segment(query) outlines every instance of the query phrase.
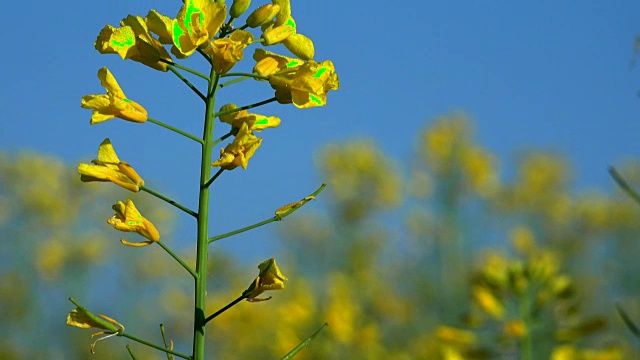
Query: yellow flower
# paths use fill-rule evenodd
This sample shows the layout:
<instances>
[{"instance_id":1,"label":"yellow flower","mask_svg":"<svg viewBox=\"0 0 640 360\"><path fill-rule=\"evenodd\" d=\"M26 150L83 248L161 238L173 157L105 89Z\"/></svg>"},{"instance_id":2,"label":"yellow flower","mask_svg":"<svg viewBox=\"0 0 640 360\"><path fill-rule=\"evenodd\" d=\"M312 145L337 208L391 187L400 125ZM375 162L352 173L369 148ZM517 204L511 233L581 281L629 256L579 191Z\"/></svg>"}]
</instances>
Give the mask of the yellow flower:
<instances>
[{"instance_id":1,"label":"yellow flower","mask_svg":"<svg viewBox=\"0 0 640 360\"><path fill-rule=\"evenodd\" d=\"M171 29L172 29L172 19L166 16L162 15L155 10L150 10L147 15L145 19L146 24L149 30L157 35L159 40L161 44L173 44Z\"/></svg>"},{"instance_id":2,"label":"yellow flower","mask_svg":"<svg viewBox=\"0 0 640 360\"><path fill-rule=\"evenodd\" d=\"M225 115L219 117L221 121L230 124L235 129L240 129L242 125L246 123L249 129L250 130L259 132L267 128L273 128L278 127L281 121L279 117L248 113L247 110L240 111ZM234 104L227 104L220 107L220 112L235 109L238 107Z\"/></svg>"},{"instance_id":3,"label":"yellow flower","mask_svg":"<svg viewBox=\"0 0 640 360\"><path fill-rule=\"evenodd\" d=\"M131 246L144 246L149 245L160 240L160 235L158 231L152 223L141 215L131 200L127 200L126 204L120 201L112 206L115 213L112 217L107 220L108 223L118 230L126 232L135 232L149 240L136 243L127 242L123 239L120 240L123 244Z\"/></svg>"},{"instance_id":4,"label":"yellow flower","mask_svg":"<svg viewBox=\"0 0 640 360\"><path fill-rule=\"evenodd\" d=\"M290 0L272 0L272 3L279 6L280 10L277 14L276 17L275 24L276 26L280 26L284 24L290 17L291 15L291 9Z\"/></svg>"},{"instance_id":5,"label":"yellow flower","mask_svg":"<svg viewBox=\"0 0 640 360\"><path fill-rule=\"evenodd\" d=\"M275 258L271 258L261 263L258 267L260 271L258 276L243 293L247 301L252 302L257 302L271 299L271 296L267 298L257 298L257 296L268 290L278 290L286 288L283 281L288 279L280 272L282 271L277 267Z\"/></svg>"},{"instance_id":6,"label":"yellow flower","mask_svg":"<svg viewBox=\"0 0 640 360\"><path fill-rule=\"evenodd\" d=\"M285 69L295 69L304 64L304 61L288 57L274 53L259 48L254 51L253 59L257 62L252 71L262 76L269 76Z\"/></svg>"},{"instance_id":7,"label":"yellow flower","mask_svg":"<svg viewBox=\"0 0 640 360\"><path fill-rule=\"evenodd\" d=\"M78 168L78 172L81 176L81 181L86 182L96 181L111 182L133 192L139 192L140 186L144 185L144 181L130 165L124 161L120 161L108 137L100 144L97 160L92 160L92 164L79 163Z\"/></svg>"},{"instance_id":8,"label":"yellow flower","mask_svg":"<svg viewBox=\"0 0 640 360\"><path fill-rule=\"evenodd\" d=\"M278 92L290 93L293 104L299 108L306 108L318 106L324 106L326 103L326 95L329 90L337 90L339 87L339 80L333 64L329 59L320 63L314 61L310 61L302 65L294 74L278 75L271 76L269 79L270 85Z\"/></svg>"},{"instance_id":9,"label":"yellow flower","mask_svg":"<svg viewBox=\"0 0 640 360\"><path fill-rule=\"evenodd\" d=\"M505 309L496 297L492 294L490 290L484 287L480 286L473 287L473 295L478 306L483 310L497 319L502 319L504 316Z\"/></svg>"},{"instance_id":10,"label":"yellow flower","mask_svg":"<svg viewBox=\"0 0 640 360\"><path fill-rule=\"evenodd\" d=\"M94 44L96 50L103 54L119 54L122 59L129 59L146 65L157 70L167 72L167 64L159 60L172 61L171 57L159 40L153 37L150 33L145 20L142 17L129 15L127 18L123 19L120 23L122 27L118 28L108 25L103 28L97 38Z\"/></svg>"},{"instance_id":11,"label":"yellow flower","mask_svg":"<svg viewBox=\"0 0 640 360\"><path fill-rule=\"evenodd\" d=\"M246 20L246 25L252 28L256 28L265 24L269 22L278 14L280 10L280 6L276 4L266 4L258 8L251 13Z\"/></svg>"},{"instance_id":12,"label":"yellow flower","mask_svg":"<svg viewBox=\"0 0 640 360\"><path fill-rule=\"evenodd\" d=\"M82 96L81 108L93 109L90 125L106 121L116 117L126 120L139 123L147 122L148 112L140 105L132 100L128 100L114 77L105 66L98 71L98 76L103 87L107 90L107 94L102 94L96 95L94 94Z\"/></svg>"},{"instance_id":13,"label":"yellow flower","mask_svg":"<svg viewBox=\"0 0 640 360\"><path fill-rule=\"evenodd\" d=\"M226 15L226 5L222 3L211 0L186 0L183 6L176 17L173 21L172 26L173 42L175 46L172 52L177 56L186 57L192 54L199 47L209 42L216 34L224 22Z\"/></svg>"},{"instance_id":14,"label":"yellow flower","mask_svg":"<svg viewBox=\"0 0 640 360\"><path fill-rule=\"evenodd\" d=\"M107 334L107 336L98 339L90 345L90 350L93 355L96 342L116 335L120 335L125 329L123 325L111 318L100 314L96 315L92 313L85 308L79 305L71 297L70 300L77 306L76 309L70 311L67 317L66 323L67 325L85 329L92 328L96 328L106 330L95 333L91 335L92 338L98 336Z\"/></svg>"},{"instance_id":15,"label":"yellow flower","mask_svg":"<svg viewBox=\"0 0 640 360\"><path fill-rule=\"evenodd\" d=\"M254 136L249 129L247 123L243 123L240 128L233 142L220 150L220 159L210 164L215 167L220 167L227 170L232 170L239 166L246 170L249 160L261 144L262 139Z\"/></svg>"},{"instance_id":16,"label":"yellow flower","mask_svg":"<svg viewBox=\"0 0 640 360\"><path fill-rule=\"evenodd\" d=\"M243 51L253 40L253 36L250 32L243 30L236 30L228 37L217 39L211 42L211 46L205 49L204 51L212 56L212 65L217 73L220 75L227 73L237 62L243 59Z\"/></svg>"},{"instance_id":17,"label":"yellow flower","mask_svg":"<svg viewBox=\"0 0 640 360\"><path fill-rule=\"evenodd\" d=\"M307 37L299 33L295 33L288 37L283 41L284 46L295 55L299 58L305 60L312 60L315 54L314 45L312 41Z\"/></svg>"}]
</instances>

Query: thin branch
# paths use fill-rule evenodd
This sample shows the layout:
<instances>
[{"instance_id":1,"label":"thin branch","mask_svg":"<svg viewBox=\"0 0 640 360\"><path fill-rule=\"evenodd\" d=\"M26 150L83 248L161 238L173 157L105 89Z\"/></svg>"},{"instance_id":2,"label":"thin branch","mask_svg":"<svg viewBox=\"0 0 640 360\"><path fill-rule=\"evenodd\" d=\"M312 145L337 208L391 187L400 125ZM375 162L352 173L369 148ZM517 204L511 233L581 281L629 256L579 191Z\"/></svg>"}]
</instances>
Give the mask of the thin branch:
<instances>
[{"instance_id":1,"label":"thin branch","mask_svg":"<svg viewBox=\"0 0 640 360\"><path fill-rule=\"evenodd\" d=\"M277 97L275 97L259 102L241 107L216 113L215 116L218 117L229 114L253 108L270 103L271 102L277 101Z\"/></svg>"},{"instance_id":2,"label":"thin branch","mask_svg":"<svg viewBox=\"0 0 640 360\"><path fill-rule=\"evenodd\" d=\"M205 95L200 92L194 85L175 69L171 66L168 66L169 70L171 71L178 77L204 101L206 101L206 99Z\"/></svg>"},{"instance_id":3,"label":"thin branch","mask_svg":"<svg viewBox=\"0 0 640 360\"><path fill-rule=\"evenodd\" d=\"M328 326L328 325L329 324L325 323L323 325L310 336L284 356L281 360L288 360L292 358L301 350L305 347L309 345L314 339L324 328Z\"/></svg>"},{"instance_id":4,"label":"thin branch","mask_svg":"<svg viewBox=\"0 0 640 360\"><path fill-rule=\"evenodd\" d=\"M160 126L177 133L193 140L201 144L203 144L203 140L202 139L195 136L184 131L167 124L155 119L149 117L146 119L150 122Z\"/></svg>"},{"instance_id":5,"label":"thin branch","mask_svg":"<svg viewBox=\"0 0 640 360\"><path fill-rule=\"evenodd\" d=\"M206 188L210 186L221 174L225 169L221 168L212 176L212 177L209 181L202 186L202 188Z\"/></svg>"},{"instance_id":6,"label":"thin branch","mask_svg":"<svg viewBox=\"0 0 640 360\"><path fill-rule=\"evenodd\" d=\"M224 312L235 305L239 302L246 298L246 294L243 294L230 303L214 313L205 319L205 324L211 320Z\"/></svg>"},{"instance_id":7,"label":"thin branch","mask_svg":"<svg viewBox=\"0 0 640 360\"><path fill-rule=\"evenodd\" d=\"M192 216L197 218L198 214L192 210L187 208L184 206L150 189L145 186L140 186L140 190L144 191L170 204L176 207Z\"/></svg>"},{"instance_id":8,"label":"thin branch","mask_svg":"<svg viewBox=\"0 0 640 360\"><path fill-rule=\"evenodd\" d=\"M640 204L640 195L633 189L631 187L628 183L617 171L614 167L609 167L609 172L613 178L622 189L634 200L638 203Z\"/></svg>"},{"instance_id":9,"label":"thin branch","mask_svg":"<svg viewBox=\"0 0 640 360\"><path fill-rule=\"evenodd\" d=\"M170 249L170 248L160 241L155 242L161 247L171 256L185 269L195 278L197 277L197 273L179 256Z\"/></svg>"}]
</instances>

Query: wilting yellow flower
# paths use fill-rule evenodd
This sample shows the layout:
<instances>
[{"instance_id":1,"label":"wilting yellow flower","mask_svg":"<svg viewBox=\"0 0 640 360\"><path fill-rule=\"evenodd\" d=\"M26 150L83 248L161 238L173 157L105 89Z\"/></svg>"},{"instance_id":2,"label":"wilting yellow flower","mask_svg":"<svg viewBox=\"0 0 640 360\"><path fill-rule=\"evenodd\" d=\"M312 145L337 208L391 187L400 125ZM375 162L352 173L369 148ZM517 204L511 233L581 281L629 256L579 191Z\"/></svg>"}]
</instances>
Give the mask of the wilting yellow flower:
<instances>
[{"instance_id":1,"label":"wilting yellow flower","mask_svg":"<svg viewBox=\"0 0 640 360\"><path fill-rule=\"evenodd\" d=\"M318 106L324 106L326 103L326 95L329 90L337 90L339 87L339 80L333 64L329 59L320 63L313 61L309 61L298 68L294 74L280 75L274 75L269 78L270 85L277 91L290 92L292 101L297 108L306 108Z\"/></svg>"},{"instance_id":2,"label":"wilting yellow flower","mask_svg":"<svg viewBox=\"0 0 640 360\"><path fill-rule=\"evenodd\" d=\"M263 45L273 45L278 44L282 42L289 37L296 34L296 24L293 18L289 17L286 22L281 25L277 25L276 26L274 22L267 26L263 26L263 32L261 38L264 39Z\"/></svg>"},{"instance_id":3,"label":"wilting yellow flower","mask_svg":"<svg viewBox=\"0 0 640 360\"><path fill-rule=\"evenodd\" d=\"M243 30L236 30L228 37L214 40L209 44L212 45L204 50L204 51L212 56L212 65L217 73L221 75L226 73L239 61L243 59L243 51L253 40L253 36L250 32Z\"/></svg>"},{"instance_id":4,"label":"wilting yellow flower","mask_svg":"<svg viewBox=\"0 0 640 360\"><path fill-rule=\"evenodd\" d=\"M173 61L171 57L159 40L153 37L150 33L145 20L142 17L129 15L127 18L123 19L120 23L122 27L118 28L108 25L103 28L97 38L94 44L96 50L103 54L119 54L122 59L129 59L146 65L157 70L167 72L167 64L159 60Z\"/></svg>"},{"instance_id":5,"label":"wilting yellow flower","mask_svg":"<svg viewBox=\"0 0 640 360\"><path fill-rule=\"evenodd\" d=\"M158 231L152 223L141 215L131 200L127 200L126 204L120 201L112 206L115 213L112 217L107 220L108 223L118 230L126 232L135 232L149 240L136 243L132 243L121 239L121 242L126 245L133 246L144 246L149 245L160 240L160 235Z\"/></svg>"},{"instance_id":6,"label":"wilting yellow flower","mask_svg":"<svg viewBox=\"0 0 640 360\"><path fill-rule=\"evenodd\" d=\"M301 60L288 57L274 53L259 48L254 51L253 59L257 62L252 71L262 76L269 76L280 71L287 69L295 69L305 62Z\"/></svg>"},{"instance_id":7,"label":"wilting yellow flower","mask_svg":"<svg viewBox=\"0 0 640 360\"><path fill-rule=\"evenodd\" d=\"M262 140L253 135L249 129L247 123L243 123L240 128L233 142L220 150L220 159L210 164L215 167L220 167L227 170L232 170L239 166L246 170L249 160L261 144Z\"/></svg>"},{"instance_id":8,"label":"wilting yellow flower","mask_svg":"<svg viewBox=\"0 0 640 360\"><path fill-rule=\"evenodd\" d=\"M97 341L103 340L112 336L121 334L125 329L123 325L111 318L100 314L96 315L92 313L85 308L79 305L72 299L70 299L77 307L69 312L66 322L67 325L85 329L92 328L104 329L105 331L98 332L91 335L92 338L98 336L107 334L108 335L96 340L90 346L90 350L92 354L95 353L94 348Z\"/></svg>"},{"instance_id":9,"label":"wilting yellow flower","mask_svg":"<svg viewBox=\"0 0 640 360\"><path fill-rule=\"evenodd\" d=\"M149 30L157 35L159 40L161 44L173 44L172 35L172 19L159 13L155 10L150 10L147 15L145 19L146 24Z\"/></svg>"},{"instance_id":10,"label":"wilting yellow flower","mask_svg":"<svg viewBox=\"0 0 640 360\"><path fill-rule=\"evenodd\" d=\"M257 302L271 299L271 296L267 298L257 298L257 296L268 290L278 290L286 288L283 281L287 279L281 272L277 266L274 257L261 263L258 267L260 271L258 276L243 293L247 301L252 302Z\"/></svg>"},{"instance_id":11,"label":"wilting yellow flower","mask_svg":"<svg viewBox=\"0 0 640 360\"><path fill-rule=\"evenodd\" d=\"M246 25L252 28L256 28L265 24L269 22L278 14L280 10L280 6L276 4L266 4L258 8L251 13L246 20Z\"/></svg>"},{"instance_id":12,"label":"wilting yellow flower","mask_svg":"<svg viewBox=\"0 0 640 360\"><path fill-rule=\"evenodd\" d=\"M312 60L315 54L314 45L311 39L299 33L295 33L286 38L283 42L283 45L290 51L299 58L305 60Z\"/></svg>"},{"instance_id":13,"label":"wilting yellow flower","mask_svg":"<svg viewBox=\"0 0 640 360\"><path fill-rule=\"evenodd\" d=\"M173 42L175 46L172 52L177 56L185 57L191 55L199 47L209 42L216 34L224 22L226 15L226 4L212 0L186 0L172 24Z\"/></svg>"},{"instance_id":14,"label":"wilting yellow flower","mask_svg":"<svg viewBox=\"0 0 640 360\"><path fill-rule=\"evenodd\" d=\"M139 192L140 186L144 185L144 181L130 165L124 161L120 161L108 137L100 145L98 152L98 160L92 160L92 164L79 163L78 168L78 172L81 176L81 181L86 182L96 181L111 182L133 192Z\"/></svg>"},{"instance_id":15,"label":"wilting yellow flower","mask_svg":"<svg viewBox=\"0 0 640 360\"><path fill-rule=\"evenodd\" d=\"M278 127L281 121L279 117L248 113L246 109L226 115L222 115L219 117L221 121L230 124L235 129L241 129L242 124L246 124L250 130L259 132L267 128L274 128ZM220 107L220 112L231 110L238 107L234 104L227 104Z\"/></svg>"},{"instance_id":16,"label":"wilting yellow flower","mask_svg":"<svg viewBox=\"0 0 640 360\"><path fill-rule=\"evenodd\" d=\"M127 98L118 84L115 78L105 66L98 71L98 76L103 87L107 90L107 94L102 94L96 95L94 94L82 96L81 108L93 109L90 125L106 121L116 117L126 120L139 123L143 123L147 121L148 115L147 111L139 104Z\"/></svg>"}]
</instances>

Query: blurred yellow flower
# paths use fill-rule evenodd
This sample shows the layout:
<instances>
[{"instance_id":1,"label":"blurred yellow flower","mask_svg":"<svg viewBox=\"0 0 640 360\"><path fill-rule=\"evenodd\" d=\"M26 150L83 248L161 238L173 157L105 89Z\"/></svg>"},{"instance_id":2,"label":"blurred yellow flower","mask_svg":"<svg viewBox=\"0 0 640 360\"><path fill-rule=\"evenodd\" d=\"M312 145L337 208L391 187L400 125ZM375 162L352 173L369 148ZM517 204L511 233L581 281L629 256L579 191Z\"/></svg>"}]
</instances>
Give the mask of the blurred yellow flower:
<instances>
[{"instance_id":1,"label":"blurred yellow flower","mask_svg":"<svg viewBox=\"0 0 640 360\"><path fill-rule=\"evenodd\" d=\"M527 334L527 328L523 321L519 320L512 320L505 323L504 328L504 333L508 336L514 338L520 338Z\"/></svg>"},{"instance_id":2,"label":"blurred yellow flower","mask_svg":"<svg viewBox=\"0 0 640 360\"><path fill-rule=\"evenodd\" d=\"M148 114L146 110L139 104L127 98L118 84L115 78L105 66L98 71L98 76L103 87L107 90L107 94L97 94L86 95L82 97L81 108L93 109L90 125L106 121L116 117L133 122L142 123L146 122Z\"/></svg>"},{"instance_id":3,"label":"blurred yellow flower","mask_svg":"<svg viewBox=\"0 0 640 360\"><path fill-rule=\"evenodd\" d=\"M279 90L291 94L291 98L294 105L299 108L306 108L325 105L328 91L339 89L339 79L335 71L334 65L329 59L320 63L313 61L309 61L299 67L295 73L286 76L278 75L274 75L270 76L269 81L272 87L277 91Z\"/></svg>"},{"instance_id":4,"label":"blurred yellow flower","mask_svg":"<svg viewBox=\"0 0 640 360\"><path fill-rule=\"evenodd\" d=\"M253 69L254 72L262 76L269 76L286 69L294 69L305 63L304 61L273 53L258 47L254 52L253 59L256 60L256 64Z\"/></svg>"},{"instance_id":5,"label":"blurred yellow flower","mask_svg":"<svg viewBox=\"0 0 640 360\"><path fill-rule=\"evenodd\" d=\"M161 42L150 34L146 21L142 17L130 15L120 22L121 27L117 28L107 24L101 31L94 44L95 48L102 54L119 54L122 59L130 59L161 71L167 72L167 64L159 59L171 62L172 58L163 46ZM158 20L160 15L156 13Z\"/></svg>"},{"instance_id":6,"label":"blurred yellow flower","mask_svg":"<svg viewBox=\"0 0 640 360\"><path fill-rule=\"evenodd\" d=\"M436 333L436 337L441 341L449 345L454 345L457 347L463 347L472 345L476 343L477 341L476 335L473 332L452 327L448 326L442 326L442 325L437 328Z\"/></svg>"},{"instance_id":7,"label":"blurred yellow flower","mask_svg":"<svg viewBox=\"0 0 640 360\"><path fill-rule=\"evenodd\" d=\"M139 192L140 186L144 185L144 181L130 165L124 161L120 161L108 137L100 144L97 160L92 160L92 164L79 163L78 168L78 173L81 174L81 181L86 182L96 181L111 182L133 192Z\"/></svg>"},{"instance_id":8,"label":"blurred yellow flower","mask_svg":"<svg viewBox=\"0 0 640 360\"><path fill-rule=\"evenodd\" d=\"M255 152L261 144L263 138L258 138L252 134L248 127L247 123L242 123L242 124L233 142L220 150L220 159L213 162L210 166L219 167L228 170L234 169L239 166L246 170L249 159L251 159Z\"/></svg>"},{"instance_id":9,"label":"blurred yellow flower","mask_svg":"<svg viewBox=\"0 0 640 360\"><path fill-rule=\"evenodd\" d=\"M485 287L481 286L475 286L472 291L474 299L477 305L483 310L490 315L499 320L504 317L505 310L503 306L490 290Z\"/></svg>"},{"instance_id":10,"label":"blurred yellow flower","mask_svg":"<svg viewBox=\"0 0 640 360\"><path fill-rule=\"evenodd\" d=\"M226 74L238 61L243 60L243 51L253 40L253 36L250 32L243 30L236 30L228 37L217 39L211 42L209 47L204 50L204 51L212 56L212 65L218 75Z\"/></svg>"},{"instance_id":11,"label":"blurred yellow flower","mask_svg":"<svg viewBox=\"0 0 640 360\"><path fill-rule=\"evenodd\" d=\"M279 126L281 121L279 117L273 116L267 116L258 114L248 113L246 109L229 114L219 116L220 120L231 125L233 129L239 130L242 126L242 124L247 124L249 130L261 132L263 130L267 128L275 128ZM219 111L221 112L236 109L238 105L232 104L226 104L221 107Z\"/></svg>"},{"instance_id":12,"label":"blurred yellow flower","mask_svg":"<svg viewBox=\"0 0 640 360\"><path fill-rule=\"evenodd\" d=\"M186 0L178 14L172 23L173 42L175 46L172 50L175 56L186 57L190 55L199 47L209 42L217 33L224 22L226 15L226 4L212 0Z\"/></svg>"},{"instance_id":13,"label":"blurred yellow flower","mask_svg":"<svg viewBox=\"0 0 640 360\"><path fill-rule=\"evenodd\" d=\"M271 299L271 295L267 298L256 298L262 293L269 290L279 290L285 288L284 281L288 279L283 275L277 266L274 257L261 263L258 267L260 271L259 275L256 278L243 293L243 294L248 302L254 302L265 301Z\"/></svg>"},{"instance_id":14,"label":"blurred yellow flower","mask_svg":"<svg viewBox=\"0 0 640 360\"><path fill-rule=\"evenodd\" d=\"M152 223L141 215L131 200L127 200L126 204L120 201L112 206L115 213L112 217L107 220L108 223L118 230L126 232L135 232L149 240L136 243L132 243L121 239L121 242L126 245L133 246L144 246L149 245L160 240L160 235L158 231Z\"/></svg>"}]
</instances>

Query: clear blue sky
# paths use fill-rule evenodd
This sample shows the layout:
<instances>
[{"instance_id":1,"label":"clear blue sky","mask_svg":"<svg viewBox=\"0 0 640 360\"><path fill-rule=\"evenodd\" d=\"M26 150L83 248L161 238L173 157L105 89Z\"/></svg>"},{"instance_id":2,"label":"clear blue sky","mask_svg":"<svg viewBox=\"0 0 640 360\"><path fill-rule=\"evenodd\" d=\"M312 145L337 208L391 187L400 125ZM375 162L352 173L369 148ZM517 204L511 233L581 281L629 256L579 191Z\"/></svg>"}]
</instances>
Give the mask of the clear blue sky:
<instances>
[{"instance_id":1,"label":"clear blue sky","mask_svg":"<svg viewBox=\"0 0 640 360\"><path fill-rule=\"evenodd\" d=\"M313 154L324 143L359 137L373 137L390 155L407 160L412 153L417 131L436 116L459 109L474 117L480 142L507 162L516 150L531 148L553 149L565 154L576 164L575 175L581 186L609 186L606 166L640 154L640 97L640 68L630 69L634 37L640 33L640 1L548 1L526 2L498 1L347 1L330 0L319 2L293 1L293 14L300 32L315 40L316 60L332 59L342 82L340 91L330 93L327 107L305 110L271 104L258 111L279 116L284 120L280 128L263 132L265 141L245 172L240 169L225 174L214 184L214 228L226 231L269 217L278 206L305 196L322 182L313 168ZM5 22L0 37L5 45L2 58L3 85L0 90L0 149L12 151L30 149L61 157L70 164L93 159L101 139L110 137L121 158L133 164L151 188L164 191L190 207L196 207L199 147L190 141L149 123L141 125L115 120L90 127L90 111L79 107L81 95L104 92L96 76L98 68L108 65L129 98L146 106L151 116L200 135L204 105L172 74L158 72L131 61L123 61L116 55L100 55L92 45L104 24L115 25L128 14L145 15L151 7L172 18L178 11L181 1L74 1L25 3L11 1L4 4ZM231 239L243 248L252 248L258 259L272 256L273 228ZM244 83L236 92L242 99L223 94L219 104L232 101L242 105L272 97L271 89ZM192 221L184 215L177 241L186 241L194 236ZM205 64L197 57L188 64L203 69ZM227 131L227 125L217 127L219 136ZM111 215L110 204L105 204L105 218ZM252 8L263 4L254 0Z\"/></svg>"}]
</instances>

